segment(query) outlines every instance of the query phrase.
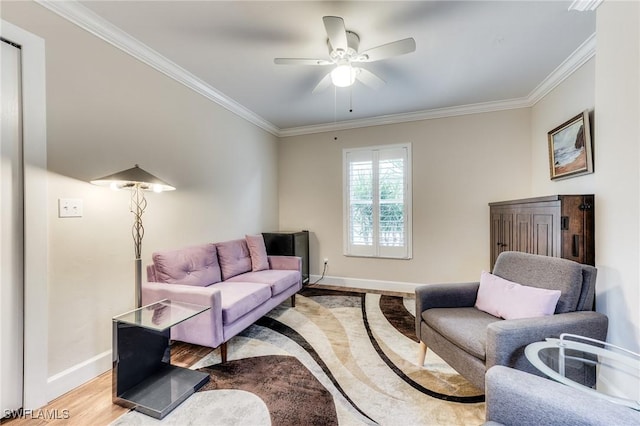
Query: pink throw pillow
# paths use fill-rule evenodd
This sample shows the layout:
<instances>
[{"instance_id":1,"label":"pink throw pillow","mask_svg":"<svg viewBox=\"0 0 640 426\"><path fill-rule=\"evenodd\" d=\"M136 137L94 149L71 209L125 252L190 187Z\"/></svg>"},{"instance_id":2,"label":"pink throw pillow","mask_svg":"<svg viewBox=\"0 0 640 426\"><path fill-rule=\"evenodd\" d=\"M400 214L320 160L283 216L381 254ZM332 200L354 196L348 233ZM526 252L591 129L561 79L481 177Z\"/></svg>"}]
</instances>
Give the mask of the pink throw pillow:
<instances>
[{"instance_id":1,"label":"pink throw pillow","mask_svg":"<svg viewBox=\"0 0 640 426\"><path fill-rule=\"evenodd\" d=\"M265 245L264 240L262 235L245 235L251 259L252 265L252 271L259 271L269 269L268 258Z\"/></svg>"},{"instance_id":2,"label":"pink throw pillow","mask_svg":"<svg viewBox=\"0 0 640 426\"><path fill-rule=\"evenodd\" d=\"M484 271L481 275L480 284L475 305L476 308L497 317L508 319L529 318L553 315L559 298L562 292L558 290L552 290L520 285Z\"/></svg>"}]
</instances>

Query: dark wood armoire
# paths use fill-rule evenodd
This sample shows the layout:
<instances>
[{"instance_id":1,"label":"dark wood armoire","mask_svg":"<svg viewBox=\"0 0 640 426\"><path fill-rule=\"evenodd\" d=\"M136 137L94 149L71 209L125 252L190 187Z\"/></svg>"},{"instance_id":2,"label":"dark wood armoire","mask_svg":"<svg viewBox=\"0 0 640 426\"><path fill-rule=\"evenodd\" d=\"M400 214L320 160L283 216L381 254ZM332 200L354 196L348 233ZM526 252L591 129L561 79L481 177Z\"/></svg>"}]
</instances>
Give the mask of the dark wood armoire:
<instances>
[{"instance_id":1,"label":"dark wood armoire","mask_svg":"<svg viewBox=\"0 0 640 426\"><path fill-rule=\"evenodd\" d=\"M536 254L566 258L584 264L595 265L594 218L594 195L555 195L549 196L489 203L490 211L490 260L492 269L498 255L503 251L519 251Z\"/></svg>"}]
</instances>

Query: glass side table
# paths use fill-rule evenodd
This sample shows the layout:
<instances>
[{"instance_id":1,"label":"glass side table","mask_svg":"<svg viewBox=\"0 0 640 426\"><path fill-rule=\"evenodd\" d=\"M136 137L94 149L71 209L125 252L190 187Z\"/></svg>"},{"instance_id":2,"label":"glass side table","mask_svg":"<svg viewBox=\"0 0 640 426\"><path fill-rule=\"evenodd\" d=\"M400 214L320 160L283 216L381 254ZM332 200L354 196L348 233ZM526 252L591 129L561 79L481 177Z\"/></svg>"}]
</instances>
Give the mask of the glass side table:
<instances>
[{"instance_id":1,"label":"glass side table","mask_svg":"<svg viewBox=\"0 0 640 426\"><path fill-rule=\"evenodd\" d=\"M547 338L546 341L531 343L525 349L525 354L528 360L540 371L550 378L566 385L583 391L590 394L636 410L640 410L640 398L638 393L626 395L612 395L594 388L596 374L606 371L624 378L635 384L635 389L640 389L640 355L631 351L608 343L578 335L568 334L561 334L559 338ZM589 376L588 383L584 382L585 376ZM590 373L585 375L585 371Z\"/></svg>"},{"instance_id":2,"label":"glass side table","mask_svg":"<svg viewBox=\"0 0 640 426\"><path fill-rule=\"evenodd\" d=\"M171 327L210 309L208 307L173 301L166 299L117 316L112 319L113 337L112 403L136 410L157 419L161 419L201 387L210 380L208 374L170 364L170 348L169 344Z\"/></svg>"}]
</instances>

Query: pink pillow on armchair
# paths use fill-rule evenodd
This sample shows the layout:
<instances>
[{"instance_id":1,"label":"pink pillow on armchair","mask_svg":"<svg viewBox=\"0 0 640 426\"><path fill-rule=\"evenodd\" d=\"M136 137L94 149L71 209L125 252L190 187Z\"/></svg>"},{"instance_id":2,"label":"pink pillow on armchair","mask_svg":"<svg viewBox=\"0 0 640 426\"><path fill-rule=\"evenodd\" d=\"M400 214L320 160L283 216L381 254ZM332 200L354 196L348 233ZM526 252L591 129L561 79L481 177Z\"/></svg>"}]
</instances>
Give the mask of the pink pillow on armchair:
<instances>
[{"instance_id":1,"label":"pink pillow on armchair","mask_svg":"<svg viewBox=\"0 0 640 426\"><path fill-rule=\"evenodd\" d=\"M558 290L550 290L520 285L484 271L482 271L475 307L494 316L509 319L537 317L553 315L559 298L562 293Z\"/></svg>"},{"instance_id":2,"label":"pink pillow on armchair","mask_svg":"<svg viewBox=\"0 0 640 426\"><path fill-rule=\"evenodd\" d=\"M268 255L267 254L263 236L261 235L245 235L251 259L252 267L252 271L259 271L269 269Z\"/></svg>"}]
</instances>

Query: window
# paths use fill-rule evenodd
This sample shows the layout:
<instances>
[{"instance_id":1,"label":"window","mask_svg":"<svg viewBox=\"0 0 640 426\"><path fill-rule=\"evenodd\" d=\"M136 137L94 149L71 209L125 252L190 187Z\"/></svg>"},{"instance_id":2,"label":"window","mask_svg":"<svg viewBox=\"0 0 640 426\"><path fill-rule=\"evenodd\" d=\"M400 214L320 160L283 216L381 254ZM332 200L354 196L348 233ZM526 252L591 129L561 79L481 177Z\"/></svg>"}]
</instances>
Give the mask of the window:
<instances>
[{"instance_id":1,"label":"window","mask_svg":"<svg viewBox=\"0 0 640 426\"><path fill-rule=\"evenodd\" d=\"M343 150L344 218L344 255L396 258L411 258L411 148L409 144Z\"/></svg>"}]
</instances>

